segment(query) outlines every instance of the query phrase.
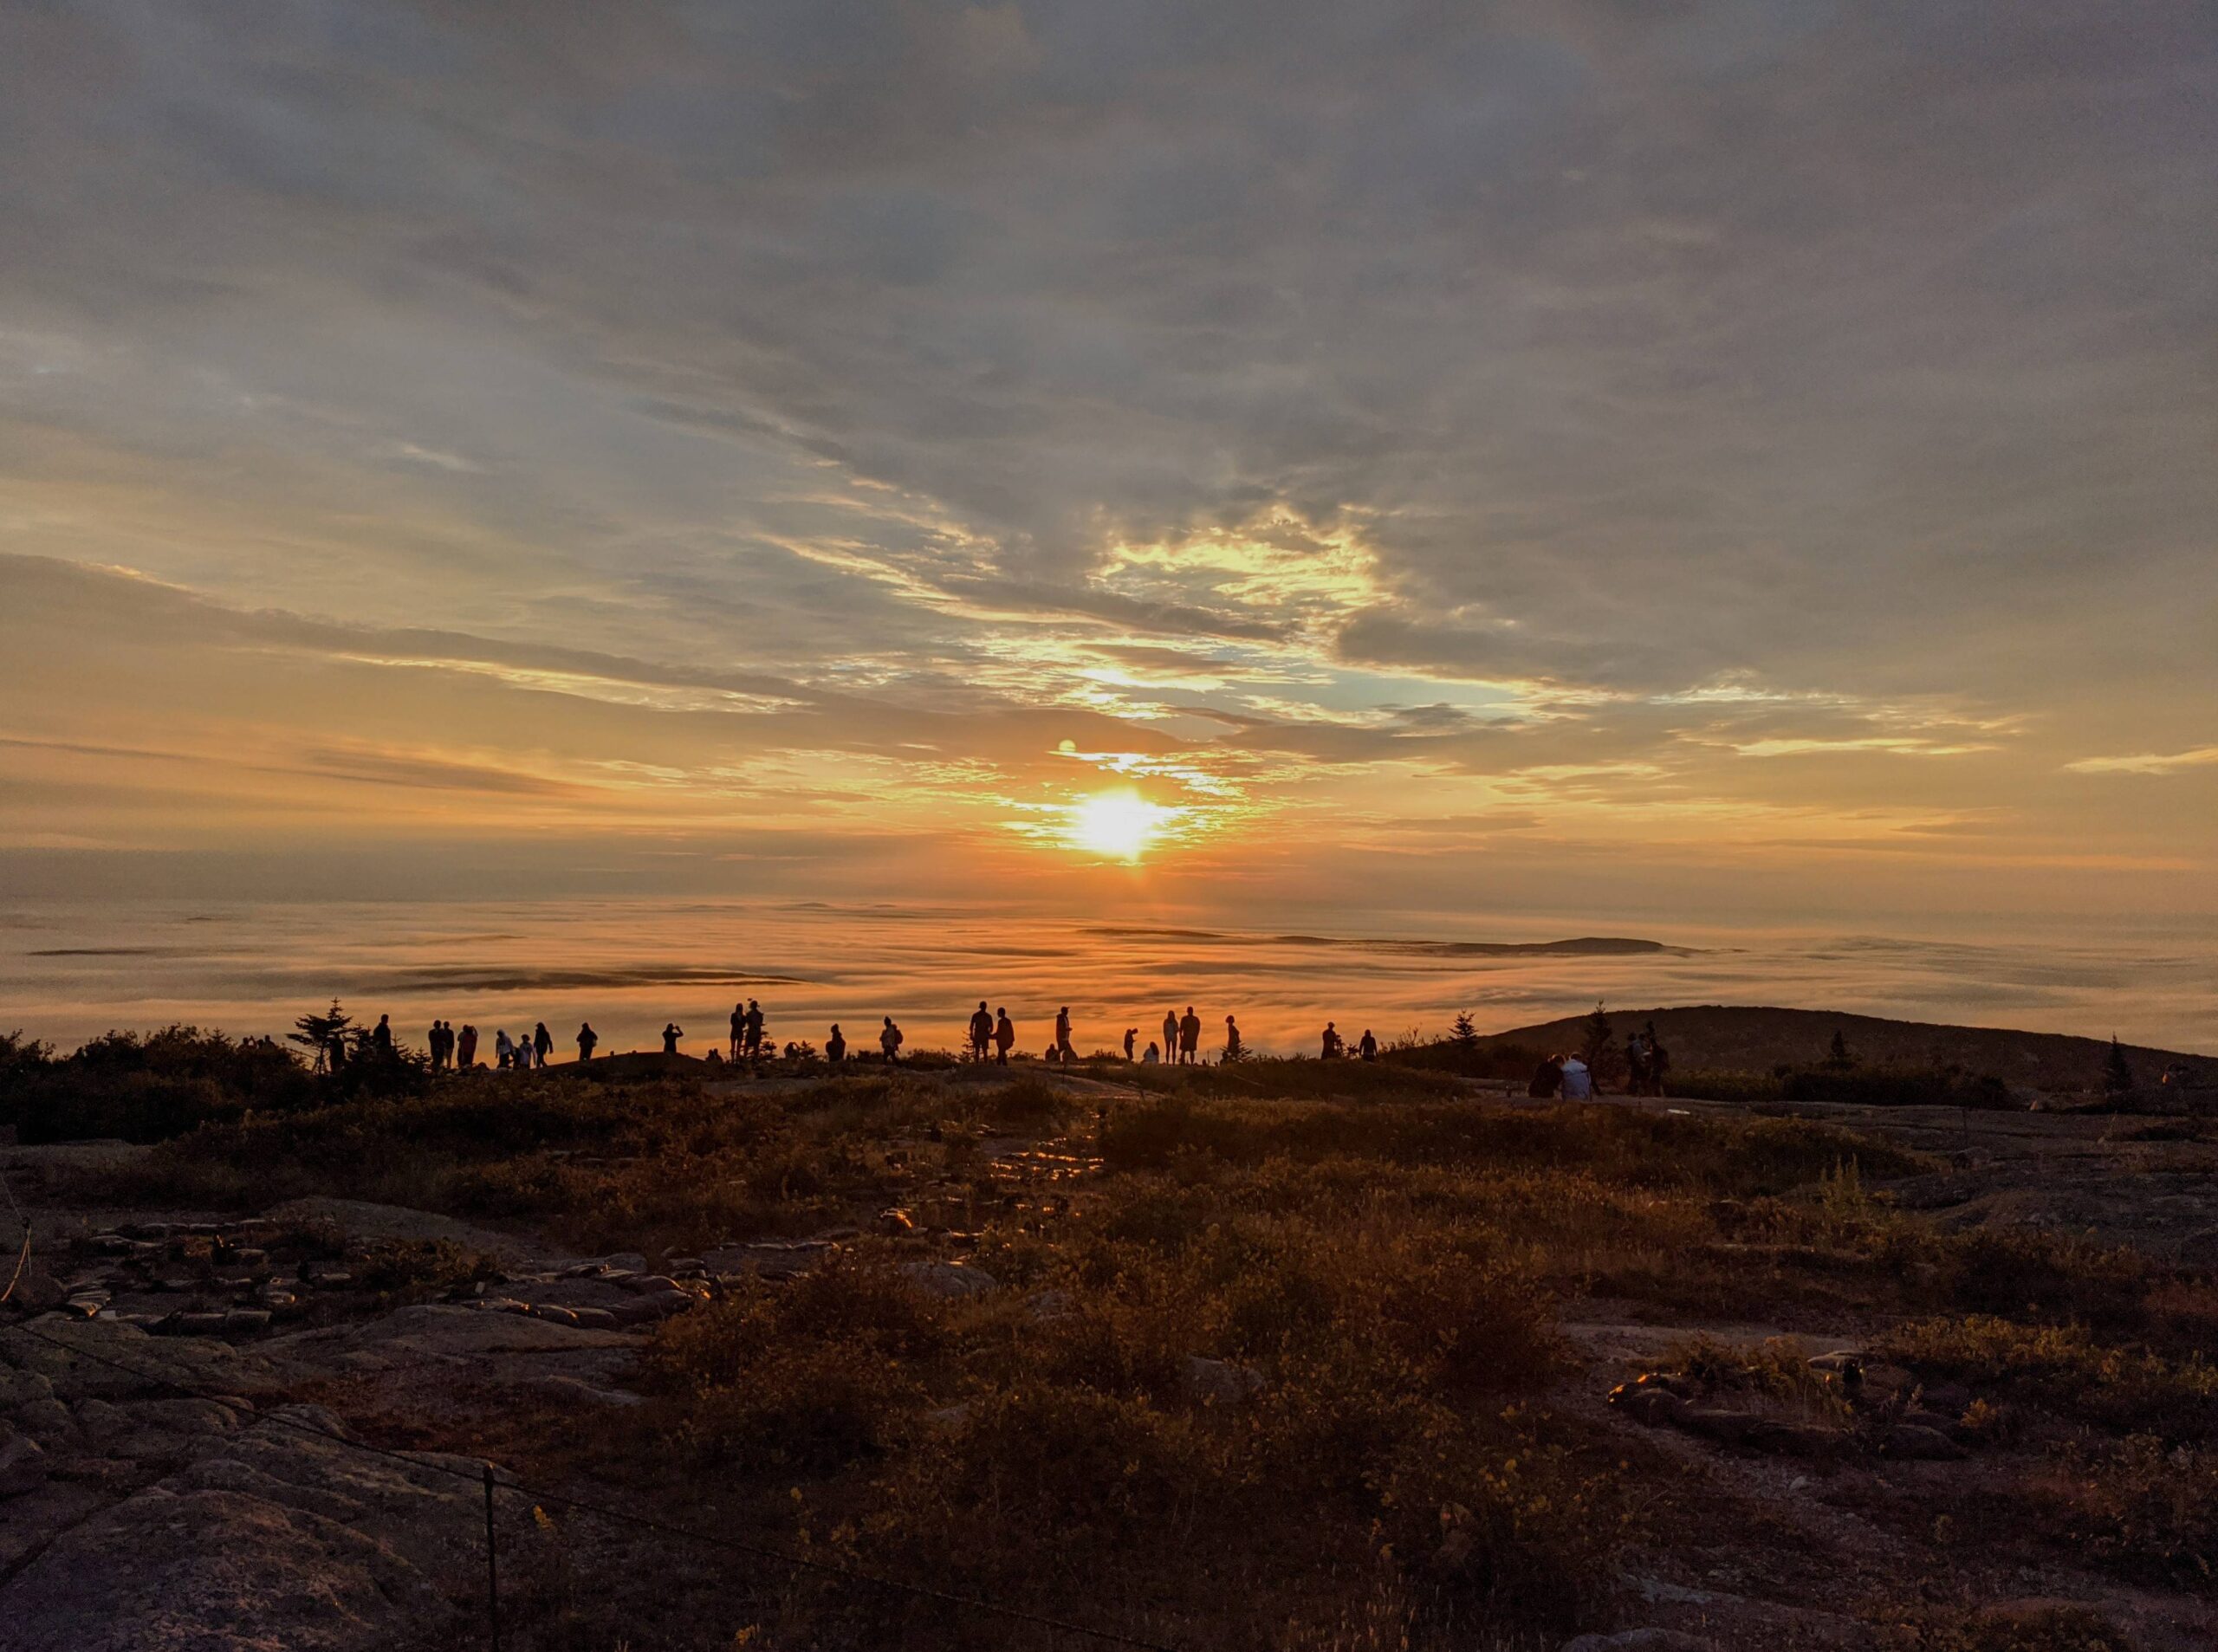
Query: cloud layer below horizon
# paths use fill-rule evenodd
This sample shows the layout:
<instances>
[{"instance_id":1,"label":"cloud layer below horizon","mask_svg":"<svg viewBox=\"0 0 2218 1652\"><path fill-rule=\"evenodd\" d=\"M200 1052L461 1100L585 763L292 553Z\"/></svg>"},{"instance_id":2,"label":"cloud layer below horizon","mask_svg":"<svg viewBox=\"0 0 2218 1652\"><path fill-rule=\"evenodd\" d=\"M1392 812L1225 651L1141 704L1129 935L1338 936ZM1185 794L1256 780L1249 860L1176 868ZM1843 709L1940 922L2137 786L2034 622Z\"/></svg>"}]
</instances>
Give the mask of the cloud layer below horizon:
<instances>
[{"instance_id":1,"label":"cloud layer below horizon","mask_svg":"<svg viewBox=\"0 0 2218 1652\"><path fill-rule=\"evenodd\" d=\"M909 893L1274 910L1723 906L1761 913L2218 910L2209 822L2218 807L2218 16L2196 3L1398 5L334 4L257 12L183 3L11 7L0 24L0 889L37 893L353 878L451 889ZM1165 840L1140 868L1090 865L1060 842L1074 802L1129 786L1167 812Z\"/></svg>"}]
</instances>

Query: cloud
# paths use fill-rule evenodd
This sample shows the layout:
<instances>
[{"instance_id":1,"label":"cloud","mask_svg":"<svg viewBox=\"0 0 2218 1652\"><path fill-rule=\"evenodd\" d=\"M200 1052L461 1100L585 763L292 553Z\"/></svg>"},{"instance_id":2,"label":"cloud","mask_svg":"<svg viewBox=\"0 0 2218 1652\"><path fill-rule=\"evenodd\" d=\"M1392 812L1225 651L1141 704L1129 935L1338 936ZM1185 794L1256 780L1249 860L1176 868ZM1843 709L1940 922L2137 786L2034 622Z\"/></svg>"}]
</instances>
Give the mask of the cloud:
<instances>
[{"instance_id":1,"label":"cloud","mask_svg":"<svg viewBox=\"0 0 2218 1652\"><path fill-rule=\"evenodd\" d=\"M2084 758L2064 765L2067 772L2081 774L2121 773L2165 776L2187 769L2218 764L2218 746L2208 746L2168 755L2145 754L2132 755Z\"/></svg>"},{"instance_id":2,"label":"cloud","mask_svg":"<svg viewBox=\"0 0 2218 1652\"><path fill-rule=\"evenodd\" d=\"M86 744L146 747L92 714L146 726L252 804L237 743L267 736L273 768L306 776L320 751L360 750L348 787L426 801L487 774L529 774L518 812L665 807L694 820L745 799L905 825L972 795L1068 802L1060 741L1240 781L1256 809L1327 835L1379 814L1478 819L1513 786L1561 838L1604 803L1701 816L1929 821L1991 800L2124 855L2203 854L2184 807L2130 807L2058 775L2192 767L2218 664L2184 642L2218 616L2210 256L2218 44L2190 0L2154 0L2130 28L2063 0L1880 14L1785 4L1271 7L1255 1L826 7L424 8L387 0L270 16L243 37L220 4L126 0L99 10L11 8L0 32L0 549L146 577L5 573L84 658L19 630L0 685L13 725ZM123 815L49 790L33 831L98 839ZM2124 726L2162 756L2088 758Z\"/></svg>"}]
</instances>

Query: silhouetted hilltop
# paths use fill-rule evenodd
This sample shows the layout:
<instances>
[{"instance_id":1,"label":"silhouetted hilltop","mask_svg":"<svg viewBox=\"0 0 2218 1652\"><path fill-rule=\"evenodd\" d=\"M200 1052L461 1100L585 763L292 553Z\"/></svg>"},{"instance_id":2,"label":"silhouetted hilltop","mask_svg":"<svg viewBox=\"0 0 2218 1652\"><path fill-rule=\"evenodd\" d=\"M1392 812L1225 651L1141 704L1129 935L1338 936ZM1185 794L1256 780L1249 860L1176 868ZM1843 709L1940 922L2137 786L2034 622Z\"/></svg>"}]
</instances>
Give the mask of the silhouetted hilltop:
<instances>
[{"instance_id":1,"label":"silhouetted hilltop","mask_svg":"<svg viewBox=\"0 0 2218 1652\"><path fill-rule=\"evenodd\" d=\"M2034 1088L2069 1090L2098 1087L2109 1047L2107 1038L1900 1020L1865 1015L1766 1007L1715 1005L1610 1011L1608 1020L1618 1040L1652 1020L1676 1071L1721 1069L1767 1072L1778 1066L1813 1066L1825 1059L1835 1032L1840 1033L1852 1055L1861 1066L1941 1066L1954 1065ZM1486 1035L1481 1045L1560 1051L1579 1046L1587 1017L1576 1015ZM2208 1063L2214 1058L2137 1046L2125 1046L2126 1053L2142 1082L2151 1083L2172 1062Z\"/></svg>"}]
</instances>

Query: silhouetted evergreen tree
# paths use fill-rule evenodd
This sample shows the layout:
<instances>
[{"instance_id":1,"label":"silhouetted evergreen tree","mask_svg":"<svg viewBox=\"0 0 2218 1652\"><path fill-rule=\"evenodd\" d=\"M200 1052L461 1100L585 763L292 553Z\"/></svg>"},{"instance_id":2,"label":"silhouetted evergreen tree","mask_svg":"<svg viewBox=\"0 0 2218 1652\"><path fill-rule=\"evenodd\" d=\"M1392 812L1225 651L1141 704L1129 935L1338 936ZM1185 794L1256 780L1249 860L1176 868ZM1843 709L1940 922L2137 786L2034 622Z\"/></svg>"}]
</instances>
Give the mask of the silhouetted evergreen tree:
<instances>
[{"instance_id":1,"label":"silhouetted evergreen tree","mask_svg":"<svg viewBox=\"0 0 2218 1652\"><path fill-rule=\"evenodd\" d=\"M1472 1049L1477 1046L1479 1037L1474 1020L1467 1009L1457 1013L1451 1024L1450 1042L1463 1049Z\"/></svg>"},{"instance_id":2,"label":"silhouetted evergreen tree","mask_svg":"<svg viewBox=\"0 0 2218 1652\"><path fill-rule=\"evenodd\" d=\"M2113 1034L2103 1073L2103 1086L2106 1093L2116 1095L2130 1091L2135 1087L2136 1079L2130 1062L2117 1038Z\"/></svg>"},{"instance_id":3,"label":"silhouetted evergreen tree","mask_svg":"<svg viewBox=\"0 0 2218 1652\"><path fill-rule=\"evenodd\" d=\"M1582 1058L1594 1074L1598 1087L1613 1043L1613 1036L1604 1002L1598 999L1597 1004L1584 1023L1581 1048Z\"/></svg>"},{"instance_id":4,"label":"silhouetted evergreen tree","mask_svg":"<svg viewBox=\"0 0 2218 1652\"><path fill-rule=\"evenodd\" d=\"M296 1032L287 1035L289 1040L308 1047L315 1053L314 1069L318 1072L325 1071L333 1053L346 1047L351 1035L357 1046L367 1038L366 1031L354 1027L352 1017L334 998L328 1012L320 1014L312 1013L295 1019Z\"/></svg>"}]
</instances>

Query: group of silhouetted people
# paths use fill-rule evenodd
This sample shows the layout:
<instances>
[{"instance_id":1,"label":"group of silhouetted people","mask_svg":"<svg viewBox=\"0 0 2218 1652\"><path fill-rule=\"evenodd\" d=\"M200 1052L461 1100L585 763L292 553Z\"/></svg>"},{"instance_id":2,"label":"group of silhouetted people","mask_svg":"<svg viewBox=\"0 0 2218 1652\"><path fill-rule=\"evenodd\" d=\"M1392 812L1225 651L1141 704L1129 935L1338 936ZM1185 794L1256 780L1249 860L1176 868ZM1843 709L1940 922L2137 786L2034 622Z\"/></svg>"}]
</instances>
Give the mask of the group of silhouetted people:
<instances>
[{"instance_id":1,"label":"group of silhouetted people","mask_svg":"<svg viewBox=\"0 0 2218 1652\"><path fill-rule=\"evenodd\" d=\"M444 1020L435 1020L426 1037L432 1072L469 1071L476 1067L481 1034L476 1026L465 1023L458 1029ZM547 1066L551 1058L555 1040L544 1021L539 1021L527 1036L514 1039L506 1029L496 1029L493 1041L494 1066L496 1070L522 1072ZM600 1040L589 1023L581 1023L575 1039L580 1061L590 1061ZM373 1041L381 1034L389 1049L390 1033L386 1019L381 1017Z\"/></svg>"},{"instance_id":2,"label":"group of silhouetted people","mask_svg":"<svg viewBox=\"0 0 2218 1652\"><path fill-rule=\"evenodd\" d=\"M1121 1040L1124 1059L1140 1065L1197 1065L1203 1022L1190 1004L1183 1014L1167 1009L1161 1023L1161 1040L1140 1046L1138 1027L1126 1027ZM993 1009L982 999L968 1021L964 1054L969 1060L1007 1066L1019 1037L1007 1007ZM1538 1066L1527 1091L1534 1098L1590 1099L1596 1092L1596 1076L1588 1062L1575 1053L1549 1056ZM1629 1095L1662 1097L1670 1060L1651 1022L1626 1041ZM712 1049L711 1062L755 1060L781 1053L775 1045L766 1045L764 1014L757 1000L734 1004L730 1019L729 1056ZM476 1026L435 1020L427 1038L433 1072L474 1069L481 1037ZM500 1029L494 1036L494 1066L502 1071L529 1071L548 1066L555 1040L542 1020L520 1040ZM1382 1047L1367 1027L1352 1047L1330 1020L1320 1033L1320 1059L1376 1061ZM1059 1007L1042 1059L1055 1066L1077 1062L1071 1009ZM905 1036L890 1014L883 1017L878 1040L882 1060L898 1063ZM1248 1053L1234 1015L1226 1014L1222 1060L1237 1063ZM833 1023L822 1053L832 1064L846 1061L851 1047L839 1024ZM600 1040L589 1023L581 1023L575 1038L579 1062L592 1061ZM388 1018L382 1016L370 1035L371 1049L391 1053L395 1050ZM678 1055L684 1030L673 1020L661 1030L664 1054ZM788 1044L782 1053L794 1059L811 1053L807 1045Z\"/></svg>"},{"instance_id":3,"label":"group of silhouetted people","mask_svg":"<svg viewBox=\"0 0 2218 1652\"><path fill-rule=\"evenodd\" d=\"M1344 1059L1348 1053L1347 1043L1333 1021L1328 1020L1321 1034L1320 1059ZM1378 1059L1380 1046L1373 1033L1366 1027L1362 1033L1355 1046L1356 1058L1365 1063Z\"/></svg>"},{"instance_id":4,"label":"group of silhouetted people","mask_svg":"<svg viewBox=\"0 0 2218 1652\"><path fill-rule=\"evenodd\" d=\"M1540 1063L1527 1087L1528 1098L1540 1099L1589 1100L1598 1093L1598 1081L1592 1066L1577 1053L1549 1055ZM1670 1066L1670 1054L1657 1038L1652 1020L1627 1040L1627 1095L1662 1098Z\"/></svg>"}]
</instances>

